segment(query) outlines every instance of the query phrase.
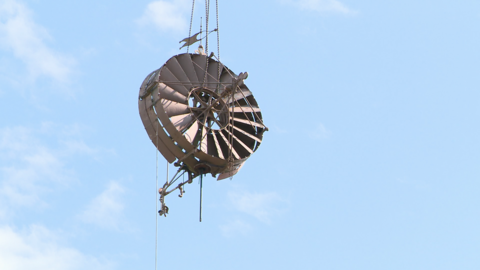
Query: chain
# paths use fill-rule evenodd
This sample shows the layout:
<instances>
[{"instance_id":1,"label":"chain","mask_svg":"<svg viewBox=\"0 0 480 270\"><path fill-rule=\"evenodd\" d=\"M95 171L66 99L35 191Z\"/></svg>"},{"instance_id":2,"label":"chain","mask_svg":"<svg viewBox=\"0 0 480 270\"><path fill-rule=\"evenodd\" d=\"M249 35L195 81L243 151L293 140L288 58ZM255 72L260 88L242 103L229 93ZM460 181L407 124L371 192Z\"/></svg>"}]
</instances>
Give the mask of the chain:
<instances>
[{"instance_id":1,"label":"chain","mask_svg":"<svg viewBox=\"0 0 480 270\"><path fill-rule=\"evenodd\" d=\"M219 15L218 0L216 0L216 20L217 28L216 26L217 32L217 54L218 62L220 62L220 45L219 28Z\"/></svg>"},{"instance_id":2,"label":"chain","mask_svg":"<svg viewBox=\"0 0 480 270\"><path fill-rule=\"evenodd\" d=\"M209 30L208 32L209 18L209 10L210 0L206 0L205 2L206 18L206 24L205 28L206 28L205 34L206 32L205 41L206 48L205 46L205 53L207 58L206 61L205 72L204 79L202 87L205 87L205 84L207 80L208 72L209 61L210 59L208 57L208 38Z\"/></svg>"},{"instance_id":3,"label":"chain","mask_svg":"<svg viewBox=\"0 0 480 270\"><path fill-rule=\"evenodd\" d=\"M209 24L209 16L210 0L206 0L205 2L206 16L206 38L205 36L206 41L206 45L205 52L207 55L208 57L208 44Z\"/></svg>"},{"instance_id":4,"label":"chain","mask_svg":"<svg viewBox=\"0 0 480 270\"><path fill-rule=\"evenodd\" d=\"M218 0L216 0L216 17L217 41L217 57L219 64L217 70L217 81L220 81L220 45L219 28L219 17L218 4ZM219 92L218 90L217 92Z\"/></svg>"},{"instance_id":5,"label":"chain","mask_svg":"<svg viewBox=\"0 0 480 270\"><path fill-rule=\"evenodd\" d=\"M192 3L191 17L190 22L189 33L188 37L191 37L191 31L192 27L193 19L194 12L195 0L193 0ZM189 50L190 45L188 45L187 48L187 52L188 54Z\"/></svg>"}]
</instances>

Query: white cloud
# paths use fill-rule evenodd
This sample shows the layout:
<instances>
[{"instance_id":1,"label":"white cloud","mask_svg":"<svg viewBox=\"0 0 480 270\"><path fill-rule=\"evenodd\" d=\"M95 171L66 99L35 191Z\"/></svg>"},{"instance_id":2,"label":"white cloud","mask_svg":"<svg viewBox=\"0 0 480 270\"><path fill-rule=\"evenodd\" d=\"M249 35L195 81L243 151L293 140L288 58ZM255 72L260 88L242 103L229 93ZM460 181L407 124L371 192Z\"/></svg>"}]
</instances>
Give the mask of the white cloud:
<instances>
[{"instance_id":1,"label":"white cloud","mask_svg":"<svg viewBox=\"0 0 480 270\"><path fill-rule=\"evenodd\" d=\"M118 183L113 181L109 183L109 184L105 191L104 191L90 202L86 209L79 217L82 221L99 226L103 228L115 229L119 229L119 225L122 219L124 206L121 200L121 197L125 191L123 187Z\"/></svg>"},{"instance_id":2,"label":"white cloud","mask_svg":"<svg viewBox=\"0 0 480 270\"><path fill-rule=\"evenodd\" d=\"M237 219L238 220L231 221L225 225L221 225L220 228L221 230L223 235L227 237L231 237L239 233L239 234L246 235L252 230L252 226L248 223L244 221Z\"/></svg>"},{"instance_id":3,"label":"white cloud","mask_svg":"<svg viewBox=\"0 0 480 270\"><path fill-rule=\"evenodd\" d=\"M285 3L293 5L300 9L305 10L309 10L318 12L322 13L333 12L331 13L353 14L357 11L352 10L337 0L281 0Z\"/></svg>"},{"instance_id":4,"label":"white cloud","mask_svg":"<svg viewBox=\"0 0 480 270\"><path fill-rule=\"evenodd\" d=\"M53 270L98 269L111 269L112 265L108 263L102 262L95 258L84 254L77 250L72 248L63 246L58 243L58 238L55 234L43 227L39 226L31 226L27 231L19 232L8 226L4 226L0 228L0 263L1 269L10 270L44 269Z\"/></svg>"},{"instance_id":5,"label":"white cloud","mask_svg":"<svg viewBox=\"0 0 480 270\"><path fill-rule=\"evenodd\" d=\"M250 215L256 218L260 221L266 223L270 223L273 218L282 214L287 208L288 200L282 197L275 192L261 193L252 193L244 191L242 192L229 192L229 197L231 201L235 208L239 211Z\"/></svg>"},{"instance_id":6,"label":"white cloud","mask_svg":"<svg viewBox=\"0 0 480 270\"><path fill-rule=\"evenodd\" d=\"M331 134L331 131L327 129L324 125L320 123L312 130L308 132L309 137L312 139L319 140L326 139L330 138Z\"/></svg>"},{"instance_id":7,"label":"white cloud","mask_svg":"<svg viewBox=\"0 0 480 270\"><path fill-rule=\"evenodd\" d=\"M177 0L169 1L161 0L149 3L146 8L143 15L136 21L139 25L144 26L150 26L152 25L161 31L182 31L187 29L188 23L185 16L188 10L188 6L187 1L183 0Z\"/></svg>"},{"instance_id":8,"label":"white cloud","mask_svg":"<svg viewBox=\"0 0 480 270\"><path fill-rule=\"evenodd\" d=\"M20 126L14 127L8 127L0 129L0 217L6 217L8 213L12 213L15 208L24 206L39 208L46 206L45 195L60 188L67 186L75 179L74 171L68 168L67 163L69 159L79 154L90 154L96 151L78 139L72 139L71 136L59 135L59 130L69 128L48 124L35 129ZM46 143L53 136L59 136L59 138L54 138L53 142Z\"/></svg>"},{"instance_id":9,"label":"white cloud","mask_svg":"<svg viewBox=\"0 0 480 270\"><path fill-rule=\"evenodd\" d=\"M0 196L0 203L16 206L41 206L46 204L39 197L53 187L53 184L61 184L71 178L71 173L64 167L64 163L61 158L61 154L54 150L43 145L41 141L35 136L33 131L24 127L0 128L0 159L3 163L0 167Z\"/></svg>"},{"instance_id":10,"label":"white cloud","mask_svg":"<svg viewBox=\"0 0 480 270\"><path fill-rule=\"evenodd\" d=\"M66 151L72 153L82 153L87 154L92 156L96 156L99 152L99 150L91 147L87 145L84 141L80 140L69 140L65 141L61 141L64 146Z\"/></svg>"},{"instance_id":11,"label":"white cloud","mask_svg":"<svg viewBox=\"0 0 480 270\"><path fill-rule=\"evenodd\" d=\"M43 204L39 197L40 195L48 190L47 186L53 183L58 183L64 180L68 176L69 172L65 170L63 164L57 156L50 149L42 147L34 147L36 148L31 155L27 155L20 157L21 165L4 167L0 168L0 171L4 178L0 187L0 193L10 200L10 202L16 205L22 205L29 206Z\"/></svg>"},{"instance_id":12,"label":"white cloud","mask_svg":"<svg viewBox=\"0 0 480 270\"><path fill-rule=\"evenodd\" d=\"M45 76L50 78L57 82L64 83L68 83L72 74L75 61L71 56L64 55L57 52L47 46L46 41L51 41L52 39L45 28L35 23L32 17L32 13L25 5L18 1L14 0L0 0L0 48L13 53L14 57L21 60L26 66L29 72L30 79L35 79L40 76Z\"/></svg>"}]
</instances>

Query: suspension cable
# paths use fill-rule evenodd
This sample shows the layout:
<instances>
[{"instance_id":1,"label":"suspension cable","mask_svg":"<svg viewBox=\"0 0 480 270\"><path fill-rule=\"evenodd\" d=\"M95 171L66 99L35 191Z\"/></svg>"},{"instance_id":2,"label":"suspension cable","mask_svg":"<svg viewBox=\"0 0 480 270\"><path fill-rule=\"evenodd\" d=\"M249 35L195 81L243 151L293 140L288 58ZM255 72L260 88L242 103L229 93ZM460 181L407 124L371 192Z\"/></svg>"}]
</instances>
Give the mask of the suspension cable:
<instances>
[{"instance_id":1,"label":"suspension cable","mask_svg":"<svg viewBox=\"0 0 480 270\"><path fill-rule=\"evenodd\" d=\"M207 59L205 69L205 73L202 87L204 87L207 80L208 74L209 59L208 56L208 38L209 30L208 32L209 20L209 10L210 0L206 0L205 3L206 20L206 24L205 29L206 27L205 34L206 32L205 41L205 53L207 57Z\"/></svg>"},{"instance_id":2,"label":"suspension cable","mask_svg":"<svg viewBox=\"0 0 480 270\"><path fill-rule=\"evenodd\" d=\"M220 62L220 45L219 28L219 15L218 0L216 0L216 20L217 38L217 54L218 62ZM220 66L218 72L219 74L220 72ZM219 77L218 80L220 79ZM220 74L219 75L220 77Z\"/></svg>"},{"instance_id":3,"label":"suspension cable","mask_svg":"<svg viewBox=\"0 0 480 270\"><path fill-rule=\"evenodd\" d=\"M210 9L209 11L210 5L210 0L206 0L205 2L206 16L206 43L205 52L207 55L208 57L208 39L209 19L209 15Z\"/></svg>"},{"instance_id":4,"label":"suspension cable","mask_svg":"<svg viewBox=\"0 0 480 270\"><path fill-rule=\"evenodd\" d=\"M156 216L155 223L155 270L157 270L157 266L158 248L158 130L159 126L158 119L157 120L156 139L156 150L156 180L155 178L156 187L155 191L156 195L155 203L156 207L155 216Z\"/></svg>"},{"instance_id":5,"label":"suspension cable","mask_svg":"<svg viewBox=\"0 0 480 270\"><path fill-rule=\"evenodd\" d=\"M217 66L217 81L220 81L221 70L220 59L220 52L219 33L219 23L218 4L218 0L216 0L216 21L217 47L217 57L216 57L219 63ZM217 85L216 90L217 95L220 91L220 85Z\"/></svg>"},{"instance_id":6,"label":"suspension cable","mask_svg":"<svg viewBox=\"0 0 480 270\"><path fill-rule=\"evenodd\" d=\"M193 20L194 10L195 4L195 0L192 1L192 6L191 15L190 22L189 33L188 37L191 37L191 33ZM190 43L187 47L187 54L189 51Z\"/></svg>"},{"instance_id":7,"label":"suspension cable","mask_svg":"<svg viewBox=\"0 0 480 270\"><path fill-rule=\"evenodd\" d=\"M202 205L203 199L202 201L203 189L203 171L201 171L200 178L200 205L199 212L200 210L199 215L199 222L202 222Z\"/></svg>"}]
</instances>

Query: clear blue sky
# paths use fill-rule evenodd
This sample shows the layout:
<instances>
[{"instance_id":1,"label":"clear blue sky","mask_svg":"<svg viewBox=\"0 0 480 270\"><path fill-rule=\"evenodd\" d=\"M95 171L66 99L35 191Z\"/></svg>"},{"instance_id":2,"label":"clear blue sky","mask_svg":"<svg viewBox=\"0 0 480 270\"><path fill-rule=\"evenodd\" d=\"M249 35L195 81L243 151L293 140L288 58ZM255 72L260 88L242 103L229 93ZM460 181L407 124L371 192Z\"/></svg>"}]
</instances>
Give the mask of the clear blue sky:
<instances>
[{"instance_id":1,"label":"clear blue sky","mask_svg":"<svg viewBox=\"0 0 480 270\"><path fill-rule=\"evenodd\" d=\"M221 61L236 73L248 71L250 75L246 82L262 109L265 122L269 129L260 148L232 180L204 179L203 223L198 222L199 184L187 185L185 197L167 196L170 216L158 219L158 269L369 269L436 269L480 269L480 124L480 1L393 1L305 0L219 1ZM178 41L188 36L191 0L129 1L68 1L0 0L0 270L46 269L154 269L156 216L155 149L144 130L137 108L138 88L145 77L180 51ZM198 31L200 18L205 14L204 1L196 1L193 33ZM159 183L164 183L167 163L159 156ZM213 0L210 30L215 27ZM217 47L213 37L211 48Z\"/></svg>"}]
</instances>

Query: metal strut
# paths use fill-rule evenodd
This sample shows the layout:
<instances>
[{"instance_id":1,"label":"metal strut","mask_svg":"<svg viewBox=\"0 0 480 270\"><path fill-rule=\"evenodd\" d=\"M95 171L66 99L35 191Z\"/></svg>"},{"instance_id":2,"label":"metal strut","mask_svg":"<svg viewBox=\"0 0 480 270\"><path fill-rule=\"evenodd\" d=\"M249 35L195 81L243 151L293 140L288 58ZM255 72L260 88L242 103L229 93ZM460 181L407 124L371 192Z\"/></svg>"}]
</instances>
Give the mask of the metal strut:
<instances>
[{"instance_id":1,"label":"metal strut","mask_svg":"<svg viewBox=\"0 0 480 270\"><path fill-rule=\"evenodd\" d=\"M158 191L160 195L160 197L161 209L158 211L159 215L167 216L169 208L166 206L165 201L165 197L174 191L178 189L179 189L180 192L179 197L182 197L184 192L183 186L188 183L189 184L193 183L193 178L192 173L183 167L180 167L176 173L173 177L171 181L167 181L163 186L161 189L160 187ZM169 190L168 190L179 178L185 174L186 173L188 173L188 181L179 183L177 186ZM178 174L182 171L184 172L180 174L181 175Z\"/></svg>"}]
</instances>

